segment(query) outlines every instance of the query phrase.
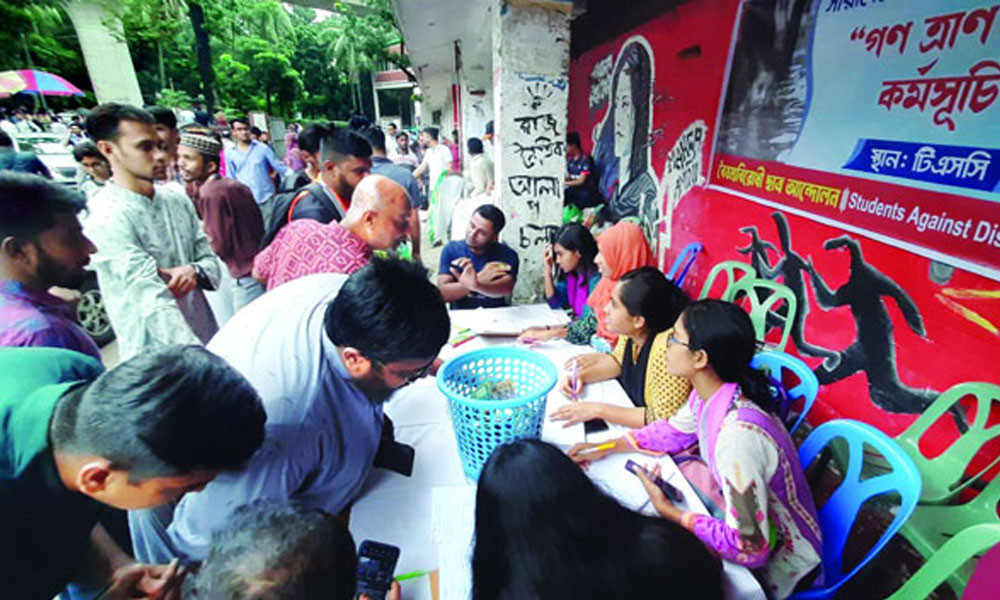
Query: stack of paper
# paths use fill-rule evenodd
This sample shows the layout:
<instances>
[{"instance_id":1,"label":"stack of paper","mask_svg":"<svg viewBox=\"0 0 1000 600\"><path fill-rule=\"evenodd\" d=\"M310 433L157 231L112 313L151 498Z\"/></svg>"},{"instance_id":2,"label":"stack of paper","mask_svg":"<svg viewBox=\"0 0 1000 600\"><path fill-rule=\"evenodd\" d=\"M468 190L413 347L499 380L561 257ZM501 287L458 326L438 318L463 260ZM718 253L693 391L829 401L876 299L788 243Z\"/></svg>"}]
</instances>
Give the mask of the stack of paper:
<instances>
[{"instance_id":1,"label":"stack of paper","mask_svg":"<svg viewBox=\"0 0 1000 600\"><path fill-rule=\"evenodd\" d=\"M445 486L434 488L432 492L432 513L433 535L439 550L439 600L469 600L471 593L472 574L471 569L472 547L475 524L475 506L476 486Z\"/></svg>"},{"instance_id":2,"label":"stack of paper","mask_svg":"<svg viewBox=\"0 0 1000 600\"><path fill-rule=\"evenodd\" d=\"M516 336L529 327L538 327L562 325L569 322L569 318L565 312L553 310L547 304L532 304L497 308L455 311L450 312L453 326L460 328L466 327L480 335L503 335Z\"/></svg>"}]
</instances>

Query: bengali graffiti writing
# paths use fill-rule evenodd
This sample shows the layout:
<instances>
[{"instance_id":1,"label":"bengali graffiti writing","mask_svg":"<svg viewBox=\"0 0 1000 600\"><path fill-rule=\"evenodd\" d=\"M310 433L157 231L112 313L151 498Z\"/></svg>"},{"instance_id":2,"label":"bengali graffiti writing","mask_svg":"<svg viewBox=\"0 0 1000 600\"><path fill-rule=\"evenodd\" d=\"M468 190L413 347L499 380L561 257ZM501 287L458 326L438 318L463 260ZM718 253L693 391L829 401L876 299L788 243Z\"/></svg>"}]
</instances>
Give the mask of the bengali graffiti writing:
<instances>
[{"instance_id":1,"label":"bengali graffiti writing","mask_svg":"<svg viewBox=\"0 0 1000 600\"><path fill-rule=\"evenodd\" d=\"M757 188L763 191L778 193L803 202L807 200L813 203L831 207L837 207L839 203L842 192L840 188L832 187L767 173L765 167L761 165L755 169L748 169L743 161L736 165L726 164L724 160L720 160L716 172L716 178L722 180L736 183L745 188Z\"/></svg>"},{"instance_id":2,"label":"bengali graffiti writing","mask_svg":"<svg viewBox=\"0 0 1000 600\"><path fill-rule=\"evenodd\" d=\"M517 142L513 142L515 152L520 158L524 167L530 169L543 164L546 158L557 157L563 157L565 153L565 142L560 139L553 139L546 136L537 136L533 143L528 145Z\"/></svg>"},{"instance_id":3,"label":"bengali graffiti writing","mask_svg":"<svg viewBox=\"0 0 1000 600\"><path fill-rule=\"evenodd\" d=\"M560 228L558 225L538 225L531 223L526 223L519 228L519 232L518 245L521 250L525 250L535 246L550 243Z\"/></svg>"},{"instance_id":4,"label":"bengali graffiti writing","mask_svg":"<svg viewBox=\"0 0 1000 600\"><path fill-rule=\"evenodd\" d=\"M974 113L979 113L991 106L996 99L1000 90L996 82L1000 81L1000 63L993 60L982 60L970 69L968 75L953 76L933 78L884 81L877 103L890 111L896 106L906 109L917 108L921 113L929 106L936 109L933 115L933 124L946 126L951 132L956 128L952 113L962 113L967 108Z\"/></svg>"},{"instance_id":5,"label":"bengali graffiti writing","mask_svg":"<svg viewBox=\"0 0 1000 600\"><path fill-rule=\"evenodd\" d=\"M549 195L555 196L561 198L562 190L562 181L558 178L549 176L515 175L508 178L508 185L512 193L518 197L526 195L532 196Z\"/></svg>"},{"instance_id":6,"label":"bengali graffiti writing","mask_svg":"<svg viewBox=\"0 0 1000 600\"><path fill-rule=\"evenodd\" d=\"M554 136L558 135L557 127L558 123L554 115L550 113L536 115L530 115L515 117L514 121L525 135L530 135L547 132Z\"/></svg>"}]
</instances>

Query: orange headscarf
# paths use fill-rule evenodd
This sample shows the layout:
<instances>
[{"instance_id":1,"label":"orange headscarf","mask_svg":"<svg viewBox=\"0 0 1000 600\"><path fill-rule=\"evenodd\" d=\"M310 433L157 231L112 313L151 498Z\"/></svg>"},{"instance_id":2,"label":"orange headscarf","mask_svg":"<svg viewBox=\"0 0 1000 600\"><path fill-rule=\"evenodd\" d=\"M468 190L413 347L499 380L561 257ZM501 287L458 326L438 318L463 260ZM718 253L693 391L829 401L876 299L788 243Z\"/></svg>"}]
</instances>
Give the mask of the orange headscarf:
<instances>
[{"instance_id":1,"label":"orange headscarf","mask_svg":"<svg viewBox=\"0 0 1000 600\"><path fill-rule=\"evenodd\" d=\"M619 222L599 235L597 241L601 255L610 272L610 276L602 276L587 301L587 305L595 312L598 322L598 335L613 344L619 337L606 329L604 308L611 298L615 285L622 276L630 271L646 266L656 266L654 257L642 230L638 225L628 222Z\"/></svg>"}]
</instances>

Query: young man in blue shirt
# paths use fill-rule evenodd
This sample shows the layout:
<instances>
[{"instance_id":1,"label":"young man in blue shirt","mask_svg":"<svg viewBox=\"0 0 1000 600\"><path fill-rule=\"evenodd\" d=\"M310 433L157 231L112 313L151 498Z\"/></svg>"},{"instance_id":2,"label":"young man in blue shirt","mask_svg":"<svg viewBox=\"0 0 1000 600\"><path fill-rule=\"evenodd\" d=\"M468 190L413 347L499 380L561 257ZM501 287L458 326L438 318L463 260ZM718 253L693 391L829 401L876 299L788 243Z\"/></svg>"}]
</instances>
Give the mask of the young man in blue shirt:
<instances>
[{"instance_id":1,"label":"young man in blue shirt","mask_svg":"<svg viewBox=\"0 0 1000 600\"><path fill-rule=\"evenodd\" d=\"M506 305L516 283L519 264L519 258L515 251L497 239L505 224L505 218L500 208L485 203L474 211L467 228L465 240L449 242L442 251L437 282L444 300L451 303L451 308L459 309L485 307L496 307Z\"/></svg>"},{"instance_id":2,"label":"young man in blue shirt","mask_svg":"<svg viewBox=\"0 0 1000 600\"><path fill-rule=\"evenodd\" d=\"M260 208L265 224L269 221L271 206L270 201L275 192L275 186L270 174L271 169L283 177L289 170L270 147L252 139L249 122L241 118L236 118L231 121L232 133L236 143L234 147L227 148L225 152L226 168L226 176L238 180L249 187Z\"/></svg>"}]
</instances>

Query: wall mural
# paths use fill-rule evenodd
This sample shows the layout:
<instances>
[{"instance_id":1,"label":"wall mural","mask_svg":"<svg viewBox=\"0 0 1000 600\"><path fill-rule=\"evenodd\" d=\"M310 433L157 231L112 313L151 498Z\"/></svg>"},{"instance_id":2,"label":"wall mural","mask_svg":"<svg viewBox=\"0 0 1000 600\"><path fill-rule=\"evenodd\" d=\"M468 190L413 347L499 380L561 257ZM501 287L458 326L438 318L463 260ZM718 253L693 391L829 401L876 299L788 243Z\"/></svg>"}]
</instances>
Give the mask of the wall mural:
<instances>
[{"instance_id":1,"label":"wall mural","mask_svg":"<svg viewBox=\"0 0 1000 600\"><path fill-rule=\"evenodd\" d=\"M594 159L600 170L600 187L606 199L609 216L615 220L631 216L639 216L650 240L655 243L656 239L653 228L661 219L662 197L650 160L652 121L652 92L653 54L645 37L637 36L626 41L614 63L608 94L604 99L607 109L603 119L594 130ZM602 70L605 63L599 63L595 69ZM601 74L597 73L591 77L600 80Z\"/></svg>"},{"instance_id":2,"label":"wall mural","mask_svg":"<svg viewBox=\"0 0 1000 600\"><path fill-rule=\"evenodd\" d=\"M865 261L859 241L848 235L842 235L825 240L822 244L823 250L847 252L850 257L848 280L833 291L810 259L804 258L791 247L791 234L786 215L776 211L770 214L776 225L780 242L780 253L776 262L772 267L767 250L779 251L772 243L761 238L755 226L743 226L740 231L751 235L751 243L737 252L751 255L751 263L760 278L780 281L795 294L798 308L793 319L791 337L799 354L824 358L814 371L821 385L830 385L862 371L865 375L871 400L884 411L895 413L922 413L940 393L932 389L915 389L901 382L898 372L894 328L885 303L892 300L902 313L906 324L916 334L926 339L926 332L920 311L910 296L900 285ZM813 288L818 306L824 310L848 307L856 328L856 338L843 349L835 351L807 342L804 336L805 321L809 312L809 297L806 287L807 278ZM967 425L964 413L958 408L953 412L958 428L965 431Z\"/></svg>"},{"instance_id":3,"label":"wall mural","mask_svg":"<svg viewBox=\"0 0 1000 600\"><path fill-rule=\"evenodd\" d=\"M966 381L998 382L993 358L1000 338L1000 291L995 281L783 210L748 201L724 190L704 187L719 108L732 31L719 23L733 23L740 0L714 0L685 4L575 58L571 66L568 130L580 131L601 171L602 190L618 214L639 216L658 233L662 266L667 266L686 244L699 241L704 248L688 275L685 289L696 295L713 265L729 259L750 263L760 277L786 284L797 297L799 310L792 323L788 351L804 359L824 384L809 419L816 424L835 418L851 418L870 423L894 437L945 390ZM748 22L764 34L755 62L734 65L746 94L727 98L733 114L781 108L783 113L800 98L802 57L789 49L803 37L794 25L810 19L811 0L756 0L748 5L770 7L750 15ZM957 410L934 429L927 452L940 452L966 425L966 415ZM771 136L763 129L758 133L744 130L744 134L765 140L761 148L779 157L793 141L787 136Z\"/></svg>"}]
</instances>

